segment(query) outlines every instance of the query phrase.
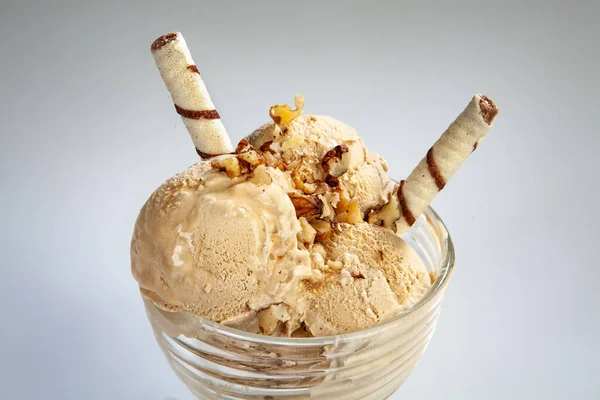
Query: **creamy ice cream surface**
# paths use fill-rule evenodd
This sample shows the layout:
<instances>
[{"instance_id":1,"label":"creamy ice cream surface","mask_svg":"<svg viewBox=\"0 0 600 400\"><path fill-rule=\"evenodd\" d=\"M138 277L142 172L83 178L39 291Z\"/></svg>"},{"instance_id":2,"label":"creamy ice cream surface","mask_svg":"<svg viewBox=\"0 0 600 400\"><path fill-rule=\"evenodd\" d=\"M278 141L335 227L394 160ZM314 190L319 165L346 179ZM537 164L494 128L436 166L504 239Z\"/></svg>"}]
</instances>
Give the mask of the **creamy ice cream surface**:
<instances>
[{"instance_id":1,"label":"creamy ice cream surface","mask_svg":"<svg viewBox=\"0 0 600 400\"><path fill-rule=\"evenodd\" d=\"M333 335L366 328L391 319L399 313L408 309L422 298L431 286L432 278L413 249L403 240L388 229L363 222L355 224L341 223L333 235L322 243L328 261L325 276L317 285L307 284L308 288L312 289L311 306L305 317L305 323L309 331L316 336Z\"/></svg>"},{"instance_id":2,"label":"creamy ice cream surface","mask_svg":"<svg viewBox=\"0 0 600 400\"><path fill-rule=\"evenodd\" d=\"M273 122L262 126L240 141L235 149L180 31L158 37L150 46L156 65L202 161L169 179L153 193L141 210L136 222L131 247L132 271L143 295L157 306L178 316L195 315L247 331L280 336L313 336L332 335L366 328L388 320L416 304L432 286L432 279L416 253L399 237L410 228L488 133L499 109L489 97L477 93L462 112L433 145L408 177L400 182L394 182L389 178L385 161L377 154L369 151L353 128L330 117L303 114L304 97L295 96L295 110L287 105L272 106L268 112Z\"/></svg>"},{"instance_id":3,"label":"creamy ice cream surface","mask_svg":"<svg viewBox=\"0 0 600 400\"><path fill-rule=\"evenodd\" d=\"M201 161L166 181L151 196L141 210L135 226L131 247L132 270L143 295L165 310L190 313L247 331L279 336L308 335L318 336L339 334L369 327L390 319L419 301L431 286L431 279L420 259L408 245L390 229L368 223L368 216L388 202L394 188L384 160L376 154L368 151L354 129L330 117L307 115L297 115L282 122L272 110L273 123L265 124L239 143L235 152Z\"/></svg>"},{"instance_id":4,"label":"creamy ice cream surface","mask_svg":"<svg viewBox=\"0 0 600 400\"><path fill-rule=\"evenodd\" d=\"M301 229L293 207L280 180L285 181L282 172L276 169L263 167L255 175L255 180L240 177L232 179L213 167L209 161L202 161L165 182L151 197L143 207L137 220L131 251L133 272L144 294L164 308L190 312L222 323L233 322L262 309L266 305L283 303L293 305L293 312L303 312L304 306L298 281L312 277L309 251L298 247L297 236ZM263 181L257 182L259 174L263 174Z\"/></svg>"}]
</instances>

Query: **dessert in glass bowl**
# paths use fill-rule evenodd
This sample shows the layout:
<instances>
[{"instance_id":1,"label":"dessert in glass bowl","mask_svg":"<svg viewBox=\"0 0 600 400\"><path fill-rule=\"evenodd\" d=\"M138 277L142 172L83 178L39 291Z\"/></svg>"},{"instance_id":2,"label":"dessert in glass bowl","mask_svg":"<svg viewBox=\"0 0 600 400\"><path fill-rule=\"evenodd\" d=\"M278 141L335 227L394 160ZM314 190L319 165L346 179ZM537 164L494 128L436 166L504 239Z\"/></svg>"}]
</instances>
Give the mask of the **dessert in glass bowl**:
<instances>
[{"instance_id":1,"label":"dessert in glass bowl","mask_svg":"<svg viewBox=\"0 0 600 400\"><path fill-rule=\"evenodd\" d=\"M398 182L389 177L386 163L378 154L368 150L353 128L330 117L303 113L304 97L296 95L295 106L275 105L268 110L272 121L258 128L233 146L180 32L159 37L150 47L159 70L202 160L164 182L147 200L136 221L131 247L132 273L138 282L154 332L175 372L200 399L385 399L398 388L415 365L431 337L454 263L453 245L443 223L428 205L489 131L498 109L488 97L477 94L406 179Z\"/></svg>"}]
</instances>

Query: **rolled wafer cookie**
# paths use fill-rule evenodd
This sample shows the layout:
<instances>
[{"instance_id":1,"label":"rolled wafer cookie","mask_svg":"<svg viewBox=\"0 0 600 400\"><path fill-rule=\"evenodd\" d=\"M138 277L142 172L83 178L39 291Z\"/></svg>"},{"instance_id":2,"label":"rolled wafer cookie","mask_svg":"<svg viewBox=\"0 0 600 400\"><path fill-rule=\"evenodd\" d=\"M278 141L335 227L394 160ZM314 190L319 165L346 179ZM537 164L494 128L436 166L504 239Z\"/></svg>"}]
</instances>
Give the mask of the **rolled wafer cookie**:
<instances>
[{"instance_id":1,"label":"rolled wafer cookie","mask_svg":"<svg viewBox=\"0 0 600 400\"><path fill-rule=\"evenodd\" d=\"M203 158L209 158L216 155L233 152L233 146L199 72L194 62L184 39L180 32L172 32L158 38L151 44L151 51L162 78L172 98L177 112L181 117L192 139L198 154Z\"/></svg>"},{"instance_id":2,"label":"rolled wafer cookie","mask_svg":"<svg viewBox=\"0 0 600 400\"><path fill-rule=\"evenodd\" d=\"M479 143L489 130L498 112L498 108L491 99L484 95L479 94L474 96L463 112L456 119L429 150L426 155L408 177L395 187L389 202L378 211L373 213L369 217L370 222L383 225L394 230L399 235L407 231L445 185L468 157L477 147Z\"/></svg>"}]
</instances>

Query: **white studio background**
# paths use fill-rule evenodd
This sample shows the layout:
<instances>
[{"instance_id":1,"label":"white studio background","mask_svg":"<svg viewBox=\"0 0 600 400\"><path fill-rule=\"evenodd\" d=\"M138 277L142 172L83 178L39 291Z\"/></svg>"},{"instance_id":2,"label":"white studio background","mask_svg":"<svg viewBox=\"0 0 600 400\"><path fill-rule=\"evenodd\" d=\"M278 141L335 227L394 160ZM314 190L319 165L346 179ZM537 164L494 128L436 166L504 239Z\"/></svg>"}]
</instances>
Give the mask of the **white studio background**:
<instances>
[{"instance_id":1,"label":"white studio background","mask_svg":"<svg viewBox=\"0 0 600 400\"><path fill-rule=\"evenodd\" d=\"M600 323L600 308L597 205L600 201L599 134L597 125L600 60L600 5L592 1L417 2L239 1L0 1L0 205L1 227L0 300L4 308L0 330L0 399L86 399L191 400L191 393L174 377L154 340L129 265L129 241L137 211L161 181L197 160L185 127L175 112L148 50L153 38L172 30L183 31L228 129L237 140L267 120L270 104L291 102L295 93L305 94L307 112L331 115L354 126L370 148L385 156L394 177L404 178L476 92L488 93L502 110L491 133L433 204L450 229L457 249L457 264L438 328L424 357L394 399L600 399Z\"/></svg>"}]
</instances>

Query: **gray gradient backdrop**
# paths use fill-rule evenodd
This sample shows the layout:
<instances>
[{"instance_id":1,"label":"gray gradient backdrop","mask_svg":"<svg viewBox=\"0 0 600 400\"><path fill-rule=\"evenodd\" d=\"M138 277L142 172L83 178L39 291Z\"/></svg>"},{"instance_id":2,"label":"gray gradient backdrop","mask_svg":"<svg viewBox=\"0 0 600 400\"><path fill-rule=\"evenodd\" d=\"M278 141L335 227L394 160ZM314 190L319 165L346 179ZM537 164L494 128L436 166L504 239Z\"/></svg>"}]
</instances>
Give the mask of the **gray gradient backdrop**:
<instances>
[{"instance_id":1,"label":"gray gradient backdrop","mask_svg":"<svg viewBox=\"0 0 600 400\"><path fill-rule=\"evenodd\" d=\"M436 334L424 357L394 399L600 399L600 301L598 278L599 131L597 126L600 59L599 2L484 2L371 2L93 1L4 1L0 1L0 214L0 301L3 307L0 329L0 399L89 399L188 400L192 397L169 369L152 336L129 265L129 241L136 213L153 189L166 178L197 160L191 143L156 70L148 46L154 38L173 29L183 31L229 131L237 139L268 119L268 106L291 101L295 92L305 94L307 112L330 114L356 127L369 146L387 158L393 176L404 177L476 92L487 93L502 109L492 132L434 204L451 231L458 251L457 265Z\"/></svg>"}]
</instances>

